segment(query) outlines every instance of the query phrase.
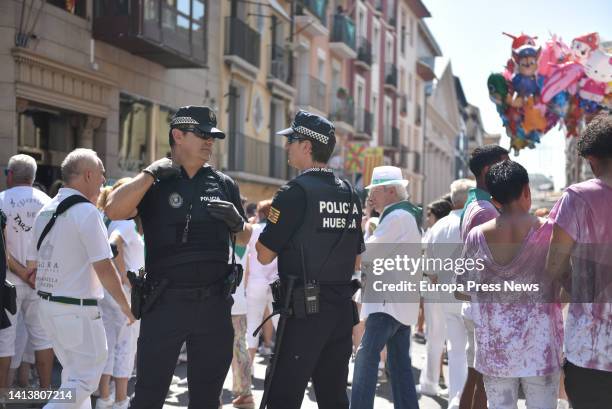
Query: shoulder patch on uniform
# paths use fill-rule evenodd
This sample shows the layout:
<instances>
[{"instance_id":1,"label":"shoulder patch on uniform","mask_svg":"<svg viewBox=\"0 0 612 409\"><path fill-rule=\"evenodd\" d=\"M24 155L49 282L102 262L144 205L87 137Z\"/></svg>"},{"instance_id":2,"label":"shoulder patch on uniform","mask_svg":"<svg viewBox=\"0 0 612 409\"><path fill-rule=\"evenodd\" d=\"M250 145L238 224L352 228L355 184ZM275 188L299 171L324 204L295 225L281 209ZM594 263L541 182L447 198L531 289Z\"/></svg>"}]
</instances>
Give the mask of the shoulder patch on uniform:
<instances>
[{"instance_id":1,"label":"shoulder patch on uniform","mask_svg":"<svg viewBox=\"0 0 612 409\"><path fill-rule=\"evenodd\" d=\"M271 223L275 224L278 222L280 215L280 211L277 209L273 207L271 207L269 212L268 219Z\"/></svg>"}]
</instances>

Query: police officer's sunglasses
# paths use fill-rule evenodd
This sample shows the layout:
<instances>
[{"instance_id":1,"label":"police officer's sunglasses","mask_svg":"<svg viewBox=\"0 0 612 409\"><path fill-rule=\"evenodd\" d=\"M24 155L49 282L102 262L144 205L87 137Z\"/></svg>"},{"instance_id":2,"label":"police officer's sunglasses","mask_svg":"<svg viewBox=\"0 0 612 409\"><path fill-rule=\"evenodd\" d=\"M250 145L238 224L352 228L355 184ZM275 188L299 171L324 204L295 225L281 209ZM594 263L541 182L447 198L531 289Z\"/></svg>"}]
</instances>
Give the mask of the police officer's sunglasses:
<instances>
[{"instance_id":1,"label":"police officer's sunglasses","mask_svg":"<svg viewBox=\"0 0 612 409\"><path fill-rule=\"evenodd\" d=\"M7 176L8 176L11 171L12 170L8 168L4 168L4 175Z\"/></svg>"},{"instance_id":2,"label":"police officer's sunglasses","mask_svg":"<svg viewBox=\"0 0 612 409\"><path fill-rule=\"evenodd\" d=\"M296 134L292 134L287 136L287 143L290 144L294 143L295 142L299 142L305 140L306 138Z\"/></svg>"},{"instance_id":3,"label":"police officer's sunglasses","mask_svg":"<svg viewBox=\"0 0 612 409\"><path fill-rule=\"evenodd\" d=\"M214 137L210 134L205 133L196 128L190 127L182 127L178 129L184 132L191 132L193 133L200 138L207 140L214 139Z\"/></svg>"}]
</instances>

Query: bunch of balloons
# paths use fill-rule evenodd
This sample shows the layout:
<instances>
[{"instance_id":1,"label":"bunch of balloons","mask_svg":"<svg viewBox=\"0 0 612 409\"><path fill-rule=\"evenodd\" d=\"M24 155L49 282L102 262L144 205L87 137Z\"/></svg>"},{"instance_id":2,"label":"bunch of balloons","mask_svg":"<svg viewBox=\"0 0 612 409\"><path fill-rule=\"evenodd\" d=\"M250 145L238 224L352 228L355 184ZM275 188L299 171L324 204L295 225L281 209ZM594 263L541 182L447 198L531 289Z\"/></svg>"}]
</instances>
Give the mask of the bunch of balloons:
<instances>
[{"instance_id":1,"label":"bunch of balloons","mask_svg":"<svg viewBox=\"0 0 612 409\"><path fill-rule=\"evenodd\" d=\"M518 36L502 33L512 38L512 55L502 73L494 73L490 75L487 82L490 98L495 104L516 155L525 147L534 148L543 134L558 124L565 126L567 136L577 136L580 125L602 110L612 110L612 55L600 48L599 33L591 33L574 39L570 47L554 34L543 46L536 45L536 38L525 34Z\"/></svg>"}]
</instances>

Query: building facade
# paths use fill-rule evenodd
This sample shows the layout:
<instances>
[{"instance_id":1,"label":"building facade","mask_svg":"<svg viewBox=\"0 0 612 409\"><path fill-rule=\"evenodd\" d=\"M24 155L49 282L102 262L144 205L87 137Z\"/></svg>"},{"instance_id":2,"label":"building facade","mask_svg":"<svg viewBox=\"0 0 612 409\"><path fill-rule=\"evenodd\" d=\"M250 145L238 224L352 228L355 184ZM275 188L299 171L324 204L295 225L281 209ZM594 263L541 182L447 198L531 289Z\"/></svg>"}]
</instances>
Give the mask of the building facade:
<instances>
[{"instance_id":1,"label":"building facade","mask_svg":"<svg viewBox=\"0 0 612 409\"><path fill-rule=\"evenodd\" d=\"M461 124L455 82L451 64L449 61L444 67L442 72L432 86L432 91L427 100L424 146L424 203L427 204L449 192L451 182L455 179L456 141L461 131Z\"/></svg>"},{"instance_id":2,"label":"building facade","mask_svg":"<svg viewBox=\"0 0 612 409\"><path fill-rule=\"evenodd\" d=\"M39 165L37 180L47 187L60 177L59 166L66 154L76 147L89 147L95 149L103 160L111 180L133 174L150 162L169 153L168 122L174 111L182 105L203 104L217 107L221 98L219 66L212 63L221 51L215 41L210 41L219 30L220 12L219 3L205 0L189 0L177 3L154 0L139 2L78 0L74 2L51 0L44 2L25 2L21 0L0 1L0 61L3 97L0 101L0 137L3 148L0 154L0 164L5 165L9 157L19 152L27 153L35 157Z\"/></svg>"},{"instance_id":3,"label":"building facade","mask_svg":"<svg viewBox=\"0 0 612 409\"><path fill-rule=\"evenodd\" d=\"M296 90L292 72L291 48L292 42L291 1L247 2L234 0L219 2L221 9L221 34L216 39L222 54L217 62L221 71L220 85L222 105L218 116L228 136L219 147L220 167L239 182L242 194L250 201L269 199L291 174L283 147L284 139L274 135L276 131L286 127L290 121Z\"/></svg>"}]
</instances>

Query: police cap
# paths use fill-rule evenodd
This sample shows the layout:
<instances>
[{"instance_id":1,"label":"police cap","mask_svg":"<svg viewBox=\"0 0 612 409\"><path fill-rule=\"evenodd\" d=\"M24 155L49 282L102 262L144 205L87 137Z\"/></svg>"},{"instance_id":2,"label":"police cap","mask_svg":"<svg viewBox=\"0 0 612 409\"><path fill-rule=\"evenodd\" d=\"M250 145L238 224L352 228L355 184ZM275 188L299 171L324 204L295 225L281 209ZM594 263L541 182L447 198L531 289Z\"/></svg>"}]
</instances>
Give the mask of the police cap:
<instances>
[{"instance_id":1,"label":"police cap","mask_svg":"<svg viewBox=\"0 0 612 409\"><path fill-rule=\"evenodd\" d=\"M330 121L318 115L303 110L299 110L296 114L291 127L277 132L277 134L287 136L295 134L326 145L331 143L335 144L335 127Z\"/></svg>"},{"instance_id":2,"label":"police cap","mask_svg":"<svg viewBox=\"0 0 612 409\"><path fill-rule=\"evenodd\" d=\"M211 108L204 106L186 106L178 109L172 118L170 125L171 128L177 128L186 131L191 131L198 135L208 135L220 139L225 139L225 133L216 128L217 124L216 116L214 112Z\"/></svg>"}]
</instances>

